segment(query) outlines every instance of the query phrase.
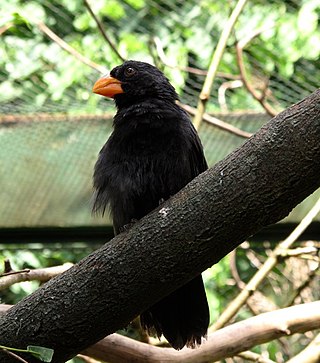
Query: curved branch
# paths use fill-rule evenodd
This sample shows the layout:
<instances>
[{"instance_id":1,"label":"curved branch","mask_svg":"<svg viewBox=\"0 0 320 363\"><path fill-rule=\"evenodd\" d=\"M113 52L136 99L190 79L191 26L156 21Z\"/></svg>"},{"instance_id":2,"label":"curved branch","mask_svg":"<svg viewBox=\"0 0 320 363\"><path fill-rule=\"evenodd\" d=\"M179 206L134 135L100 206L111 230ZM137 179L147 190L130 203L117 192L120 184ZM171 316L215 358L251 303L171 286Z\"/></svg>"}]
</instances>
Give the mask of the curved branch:
<instances>
[{"instance_id":1,"label":"curved branch","mask_svg":"<svg viewBox=\"0 0 320 363\"><path fill-rule=\"evenodd\" d=\"M320 334L318 334L311 342L308 346L297 355L286 362L288 363L319 363L320 359Z\"/></svg>"},{"instance_id":2,"label":"curved branch","mask_svg":"<svg viewBox=\"0 0 320 363\"><path fill-rule=\"evenodd\" d=\"M258 286L276 265L278 262L279 258L283 258L284 254L289 248L305 230L320 211L320 197L315 204L291 234L282 242L277 246L273 253L264 263L239 294L229 305L216 322L209 330L217 330L226 324L240 309L244 305L248 299L256 290Z\"/></svg>"},{"instance_id":3,"label":"curved branch","mask_svg":"<svg viewBox=\"0 0 320 363\"><path fill-rule=\"evenodd\" d=\"M181 362L188 363L204 363L216 361L233 356L257 345L262 344L281 337L289 336L296 333L303 333L309 330L319 329L320 325L320 301L289 307L272 312L259 315L231 325L209 335L207 341L202 344L199 348L193 350L185 347L181 352L174 351L172 348L160 348L141 343L125 337L116 334L112 334L93 346L85 350L84 354L113 363L126 363L134 358L136 363L156 362L177 363Z\"/></svg>"},{"instance_id":4,"label":"curved branch","mask_svg":"<svg viewBox=\"0 0 320 363\"><path fill-rule=\"evenodd\" d=\"M246 73L243 57L243 50L246 45L253 39L265 31L270 29L275 25L268 25L257 30L240 41L236 43L236 51L238 67L240 72L240 76L244 86L254 99L256 99L270 116L274 116L278 114L278 113L265 99L267 87L265 89L260 95L251 84L248 79Z\"/></svg>"},{"instance_id":5,"label":"curved branch","mask_svg":"<svg viewBox=\"0 0 320 363\"><path fill-rule=\"evenodd\" d=\"M186 67L179 66L170 62L170 61L166 56L163 49L162 43L160 38L156 36L152 38L154 44L157 52L157 54L161 61L164 65L170 68L177 69L190 73L204 76L207 75L207 71L205 70L200 69L188 66Z\"/></svg>"},{"instance_id":6,"label":"curved branch","mask_svg":"<svg viewBox=\"0 0 320 363\"><path fill-rule=\"evenodd\" d=\"M139 342L127 337L117 334L111 334L99 342L83 351L82 354L98 359L112 363L125 363L133 361L137 363L159 362L174 363L184 362L185 363L205 363L219 360L236 355L257 345L265 343L275 339L320 328L320 301L316 301L262 314L231 325L209 335L207 340L199 347L196 349L185 348L178 352L171 348L162 348ZM0 306L0 312L7 308L8 306Z\"/></svg>"},{"instance_id":7,"label":"curved branch","mask_svg":"<svg viewBox=\"0 0 320 363\"><path fill-rule=\"evenodd\" d=\"M40 30L44 33L52 40L58 44L61 48L69 53L81 62L89 66L95 70L103 74L107 72L105 68L105 67L102 66L94 62L81 54L62 39L50 29L47 25L42 22L37 22L37 25Z\"/></svg>"},{"instance_id":8,"label":"curved branch","mask_svg":"<svg viewBox=\"0 0 320 363\"><path fill-rule=\"evenodd\" d=\"M200 124L202 120L205 109L206 104L209 99L211 90L217 71L219 65L223 55L228 40L233 28L247 1L248 0L238 0L236 5L229 18L222 32L220 37L216 48L213 54L206 78L201 91L199 98L197 109L197 113L194 118L193 122L196 129L199 129Z\"/></svg>"},{"instance_id":9,"label":"curved branch","mask_svg":"<svg viewBox=\"0 0 320 363\"><path fill-rule=\"evenodd\" d=\"M104 28L102 24L95 14L91 6L87 0L84 0L84 3L87 9L92 17L96 23L100 32L105 40L106 40L110 47L113 51L118 57L121 61L125 61L125 58L121 55L116 47L106 33Z\"/></svg>"}]
</instances>

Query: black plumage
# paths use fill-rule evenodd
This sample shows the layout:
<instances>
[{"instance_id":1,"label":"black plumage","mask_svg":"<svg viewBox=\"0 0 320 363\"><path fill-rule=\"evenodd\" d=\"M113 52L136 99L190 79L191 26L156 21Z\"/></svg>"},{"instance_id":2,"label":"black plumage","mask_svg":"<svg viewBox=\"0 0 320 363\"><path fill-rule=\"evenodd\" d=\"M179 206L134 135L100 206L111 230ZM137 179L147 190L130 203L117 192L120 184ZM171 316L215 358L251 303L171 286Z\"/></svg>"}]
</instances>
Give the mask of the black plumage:
<instances>
[{"instance_id":1,"label":"black plumage","mask_svg":"<svg viewBox=\"0 0 320 363\"><path fill-rule=\"evenodd\" d=\"M117 108L117 112L114 118L114 131L100 152L94 171L94 183L95 193L93 211L104 213L108 205L113 219L115 234L120 233L121 229L133 221L141 218L178 191L199 174L207 169L207 165L200 140L187 114L175 102L178 97L173 87L161 71L147 63L127 60L125 63L113 69L108 77L103 77L96 82L93 92L114 98ZM200 275L141 314L141 324L150 334L154 333L159 336L163 334L174 348L180 349L185 345L193 347L201 342L201 337L206 335L209 319L209 311L202 279Z\"/></svg>"}]
</instances>

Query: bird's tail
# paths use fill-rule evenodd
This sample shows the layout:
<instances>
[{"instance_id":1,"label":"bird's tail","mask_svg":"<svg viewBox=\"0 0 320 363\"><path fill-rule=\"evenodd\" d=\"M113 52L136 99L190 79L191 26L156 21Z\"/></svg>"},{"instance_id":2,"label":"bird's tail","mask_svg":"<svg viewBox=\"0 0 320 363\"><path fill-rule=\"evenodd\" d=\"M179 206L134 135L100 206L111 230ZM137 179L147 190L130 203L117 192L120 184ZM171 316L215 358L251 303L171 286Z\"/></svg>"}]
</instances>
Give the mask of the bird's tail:
<instances>
[{"instance_id":1,"label":"bird's tail","mask_svg":"<svg viewBox=\"0 0 320 363\"><path fill-rule=\"evenodd\" d=\"M201 275L200 275L153 306L148 310L141 314L140 318L142 327L147 331L149 335L155 335L159 337L163 334L173 348L179 350L186 346L193 348L201 343L201 339L206 336L209 323L209 310L203 283Z\"/></svg>"}]
</instances>

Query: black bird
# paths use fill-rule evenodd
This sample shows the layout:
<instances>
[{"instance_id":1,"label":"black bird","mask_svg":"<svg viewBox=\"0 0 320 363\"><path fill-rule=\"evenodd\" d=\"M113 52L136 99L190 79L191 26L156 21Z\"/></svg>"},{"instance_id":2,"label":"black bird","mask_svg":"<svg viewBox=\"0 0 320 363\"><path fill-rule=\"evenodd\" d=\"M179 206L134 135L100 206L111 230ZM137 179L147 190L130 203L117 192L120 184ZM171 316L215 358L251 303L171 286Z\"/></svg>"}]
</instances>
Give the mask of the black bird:
<instances>
[{"instance_id":1,"label":"black bird","mask_svg":"<svg viewBox=\"0 0 320 363\"><path fill-rule=\"evenodd\" d=\"M175 103L178 97L174 88L160 70L147 63L135 61L127 61L112 70L109 76L102 77L94 85L93 92L114 99L117 109L114 119L114 130L107 142L101 150L95 166L93 181L95 189L93 211L104 213L108 205L113 219L114 230L117 235L125 226L143 217L165 200L176 193L199 174L208 169L200 140L186 112ZM201 342L201 338L206 335L209 322L209 310L201 274L141 314L140 318L142 327L150 334L164 335L173 348L180 349L184 346L194 347Z\"/></svg>"}]
</instances>

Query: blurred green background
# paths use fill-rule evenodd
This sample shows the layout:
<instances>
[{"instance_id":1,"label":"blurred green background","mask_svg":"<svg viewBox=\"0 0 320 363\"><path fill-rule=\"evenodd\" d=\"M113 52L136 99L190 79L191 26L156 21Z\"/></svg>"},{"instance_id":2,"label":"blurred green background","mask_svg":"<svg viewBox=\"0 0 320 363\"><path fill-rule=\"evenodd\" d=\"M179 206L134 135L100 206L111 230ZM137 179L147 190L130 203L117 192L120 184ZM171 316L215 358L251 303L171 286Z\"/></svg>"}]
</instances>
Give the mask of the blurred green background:
<instances>
[{"instance_id":1,"label":"blurred green background","mask_svg":"<svg viewBox=\"0 0 320 363\"><path fill-rule=\"evenodd\" d=\"M117 52L124 58L147 61L161 68L176 88L183 103L195 107L205 78L206 70L223 29L236 1L182 0L147 1L143 0L89 0L91 8L101 22L109 40L117 48L116 53L101 34L84 0L9 0L0 0L0 243L0 262L8 257L15 269L28 267L33 268L56 265L66 261L75 262L112 236L112 227L109 218L93 217L91 213L92 171L98 153L112 131L112 116L115 110L112 102L91 93L92 85L98 77L122 62ZM241 80L236 52L236 42L250 39L243 52L247 79L254 88L277 113L305 97L319 87L320 73L320 0L250 0L245 7L230 37L215 80L207 110L210 114L247 132L254 132L272 117L250 93ZM263 232L251 240L251 246L238 250L236 263L242 280L247 281L265 259L275 241L285 237L307 212L320 194L319 190L299 206L278 226ZM237 292L235 279L230 268L230 256L204 273L213 322ZM203 121L199 130L209 165L214 164L244 142L245 138L229 133ZM297 286L291 281L293 272L298 265L281 263L263 287L269 299L281 308ZM291 345L274 342L256 350L265 351L279 363L295 354L305 342L305 338L291 338ZM1 294L3 302L14 303L37 287L38 283L22 283ZM300 301L307 301L320 297L316 286ZM314 223L309 238L316 239L320 231L318 223ZM253 313L245 307L238 318L245 318Z\"/></svg>"},{"instance_id":2,"label":"blurred green background","mask_svg":"<svg viewBox=\"0 0 320 363\"><path fill-rule=\"evenodd\" d=\"M92 170L98 153L111 131L114 108L112 102L91 93L92 84L101 75L122 61L100 34L96 23L82 0L45 1L0 0L0 142L2 153L0 164L0 227L68 227L102 225L110 225L108 218L93 218L90 213L92 188L91 183ZM306 96L319 86L320 72L319 56L320 52L319 1L255 1L246 5L228 42L212 92L208 110L220 118L246 131L254 132L271 117L245 88L240 80L235 48L235 43L251 36L258 29L264 30L250 41L243 52L248 79L257 90L266 93L268 103L278 112ZM194 106L205 78L204 74L223 28L235 2L213 1L191 1L97 0L90 3L92 9L101 21L108 37L124 58L148 61L155 64L163 70L177 89L183 103ZM243 138L224 132L204 122L199 130L209 164L212 165L244 142ZM64 49L65 44L86 58L89 66ZM292 220L296 222L300 217L299 212ZM197 74L193 73L191 68L196 68Z\"/></svg>"}]
</instances>

